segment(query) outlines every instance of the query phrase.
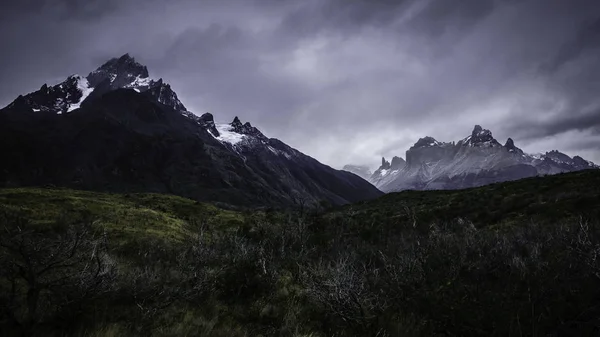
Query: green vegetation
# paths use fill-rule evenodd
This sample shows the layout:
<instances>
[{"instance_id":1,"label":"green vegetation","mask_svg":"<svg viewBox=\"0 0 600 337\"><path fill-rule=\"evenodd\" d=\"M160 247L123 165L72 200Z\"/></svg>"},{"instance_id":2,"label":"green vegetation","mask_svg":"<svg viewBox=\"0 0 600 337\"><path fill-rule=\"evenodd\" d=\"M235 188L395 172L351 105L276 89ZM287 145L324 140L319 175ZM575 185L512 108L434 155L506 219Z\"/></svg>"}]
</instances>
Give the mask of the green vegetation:
<instances>
[{"instance_id":1,"label":"green vegetation","mask_svg":"<svg viewBox=\"0 0 600 337\"><path fill-rule=\"evenodd\" d=\"M180 241L189 236L194 229L189 226L199 221L222 230L239 226L242 220L240 213L221 209L209 204L195 202L191 200L175 196L159 194L111 194L65 189L22 188L0 190L0 211L7 211L19 214L28 219L34 224L45 225L55 222L57 218L65 216L72 218L91 219L101 223L103 228L108 232L112 239L121 242L127 242L133 240L161 239L169 242Z\"/></svg>"},{"instance_id":2,"label":"green vegetation","mask_svg":"<svg viewBox=\"0 0 600 337\"><path fill-rule=\"evenodd\" d=\"M389 194L375 200L349 205L329 213L330 218L341 217L345 221L349 218L363 224L375 221L378 228L383 224L401 227L408 223L413 223L426 229L433 223L441 223L461 218L473 223L477 228L493 226L502 227L517 225L524 225L530 222L552 223L560 219L583 216L590 218L598 218L600 213L600 174L597 170L582 171L494 184L481 187L462 190L434 191L406 191Z\"/></svg>"},{"instance_id":3,"label":"green vegetation","mask_svg":"<svg viewBox=\"0 0 600 337\"><path fill-rule=\"evenodd\" d=\"M173 196L150 194L108 194L59 189L29 188L0 190L0 335L66 336L511 336L597 336L600 332L600 187L600 171L590 171L523 180L460 191L409 191L387 195L376 200L322 211L231 211Z\"/></svg>"}]
</instances>

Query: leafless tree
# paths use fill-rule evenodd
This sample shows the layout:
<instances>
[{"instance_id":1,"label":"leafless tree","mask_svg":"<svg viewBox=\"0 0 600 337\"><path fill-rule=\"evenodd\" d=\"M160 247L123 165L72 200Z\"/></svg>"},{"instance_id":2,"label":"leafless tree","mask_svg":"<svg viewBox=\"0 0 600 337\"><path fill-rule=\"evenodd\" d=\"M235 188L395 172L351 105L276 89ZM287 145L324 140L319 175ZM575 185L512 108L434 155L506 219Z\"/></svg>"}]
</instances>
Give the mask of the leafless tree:
<instances>
[{"instance_id":1,"label":"leafless tree","mask_svg":"<svg viewBox=\"0 0 600 337\"><path fill-rule=\"evenodd\" d=\"M24 220L4 217L0 237L0 278L9 285L9 292L2 309L13 323L21 328L25 335L31 334L34 328L45 319L76 302L91 298L109 290L115 278L115 264L107 253L106 236L98 231L92 223L80 223L60 228L60 223L55 226L58 230L42 230Z\"/></svg>"},{"instance_id":2,"label":"leafless tree","mask_svg":"<svg viewBox=\"0 0 600 337\"><path fill-rule=\"evenodd\" d=\"M303 269L302 281L307 295L310 299L326 309L331 314L347 322L362 323L375 317L374 312L384 309L387 305L386 301L370 289L367 275L377 272L367 267L364 263L359 263L347 256L331 261L319 263Z\"/></svg>"}]
</instances>

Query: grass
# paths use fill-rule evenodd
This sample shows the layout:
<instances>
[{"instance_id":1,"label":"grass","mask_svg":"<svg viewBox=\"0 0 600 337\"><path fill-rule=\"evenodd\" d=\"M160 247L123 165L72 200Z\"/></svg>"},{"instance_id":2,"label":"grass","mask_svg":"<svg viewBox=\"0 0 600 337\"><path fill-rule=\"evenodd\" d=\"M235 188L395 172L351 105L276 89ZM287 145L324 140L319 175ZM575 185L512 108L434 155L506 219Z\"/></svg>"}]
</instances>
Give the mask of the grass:
<instances>
[{"instance_id":1,"label":"grass","mask_svg":"<svg viewBox=\"0 0 600 337\"><path fill-rule=\"evenodd\" d=\"M64 189L30 188L0 189L0 210L15 212L41 226L52 224L58 218L90 218L98 222L116 242L125 242L132 240L148 240L181 241L190 235L191 226L201 222L221 230L235 227L243 221L240 213L221 209L209 204L196 202L192 200L170 195L156 194L114 194Z\"/></svg>"},{"instance_id":2,"label":"grass","mask_svg":"<svg viewBox=\"0 0 600 337\"><path fill-rule=\"evenodd\" d=\"M374 200L339 207L328 211L322 218L329 220L341 219L345 222L356 222L367 228L373 222L378 227L384 224L402 227L417 223L421 226L462 218L478 227L499 227L516 225L529 221L551 221L577 216L599 217L600 208L600 183L600 169L533 178L462 190L438 191L406 191L389 194ZM119 194L94 192L57 188L13 188L0 190L0 210L15 212L42 226L51 224L59 217L87 217L97 220L116 241L156 239L167 241L180 241L188 237L193 226L203 224L215 232L239 228L249 217L255 222L263 221L263 212L240 212L218 208L213 205L171 195L146 193L142 194Z\"/></svg>"}]
</instances>

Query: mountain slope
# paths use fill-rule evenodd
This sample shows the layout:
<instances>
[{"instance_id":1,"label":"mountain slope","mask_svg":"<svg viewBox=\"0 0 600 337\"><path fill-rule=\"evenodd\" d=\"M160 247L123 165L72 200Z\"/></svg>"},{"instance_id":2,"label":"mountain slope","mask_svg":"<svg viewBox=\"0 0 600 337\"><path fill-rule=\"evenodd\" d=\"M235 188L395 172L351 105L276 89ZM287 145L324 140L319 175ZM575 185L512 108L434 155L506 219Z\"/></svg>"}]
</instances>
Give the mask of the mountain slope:
<instances>
[{"instance_id":1,"label":"mountain slope","mask_svg":"<svg viewBox=\"0 0 600 337\"><path fill-rule=\"evenodd\" d=\"M382 164L368 180L384 192L390 192L410 189L419 190L446 189L456 189L474 187L498 182L514 180L540 175L553 174L598 168L594 163L585 160L578 156L572 158L555 150L539 155L531 155L525 153L515 145L510 137L503 146L493 136L491 131L476 125L470 135L459 141L450 143L440 142L431 137L425 137L418 140L406 153L406 161L395 156L391 164L383 159Z\"/></svg>"},{"instance_id":2,"label":"mountain slope","mask_svg":"<svg viewBox=\"0 0 600 337\"><path fill-rule=\"evenodd\" d=\"M268 138L249 123L242 124L237 117L231 124L216 124L211 113L198 116L187 110L170 86L161 79L151 79L146 68L127 55L110 60L86 77L75 75L55 86L44 85L40 90L18 98L0 112L0 154L3 159L0 165L0 186L24 186L49 184L102 191L165 192L201 200L217 201L241 205L255 205L284 206L301 203L314 204L324 200L338 205L376 197L382 193L366 181L350 173L333 169L275 139Z\"/></svg>"}]
</instances>

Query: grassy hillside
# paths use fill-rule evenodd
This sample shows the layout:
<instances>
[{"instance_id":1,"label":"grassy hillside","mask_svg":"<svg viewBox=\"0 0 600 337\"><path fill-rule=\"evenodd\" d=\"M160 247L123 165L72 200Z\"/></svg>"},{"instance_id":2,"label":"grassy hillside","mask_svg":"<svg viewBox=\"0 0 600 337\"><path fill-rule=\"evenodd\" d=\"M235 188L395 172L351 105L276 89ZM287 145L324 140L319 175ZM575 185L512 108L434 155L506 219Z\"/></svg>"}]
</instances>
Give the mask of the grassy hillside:
<instances>
[{"instance_id":1,"label":"grassy hillside","mask_svg":"<svg viewBox=\"0 0 600 337\"><path fill-rule=\"evenodd\" d=\"M170 195L158 194L118 194L100 193L67 189L37 188L18 188L16 189L0 189L0 212L8 212L22 216L42 227L53 223L58 219L65 217L70 221L92 219L100 224L114 240L125 242L131 240L159 239L167 241L179 241L189 236L195 221L200 221L223 230L241 224L242 216L237 212L221 209L209 204L196 202L192 200Z\"/></svg>"},{"instance_id":2,"label":"grassy hillside","mask_svg":"<svg viewBox=\"0 0 600 337\"><path fill-rule=\"evenodd\" d=\"M387 195L376 200L317 212L232 211L174 196L154 194L106 194L63 189L29 188L0 190L0 335L147 336L574 336L597 336L600 332L600 178L599 171L587 171L499 184L461 191L409 191Z\"/></svg>"}]
</instances>

